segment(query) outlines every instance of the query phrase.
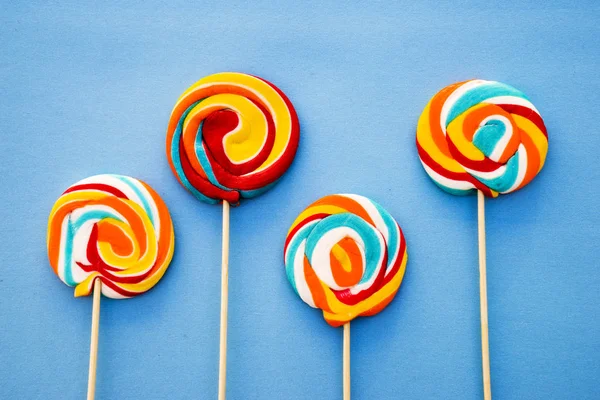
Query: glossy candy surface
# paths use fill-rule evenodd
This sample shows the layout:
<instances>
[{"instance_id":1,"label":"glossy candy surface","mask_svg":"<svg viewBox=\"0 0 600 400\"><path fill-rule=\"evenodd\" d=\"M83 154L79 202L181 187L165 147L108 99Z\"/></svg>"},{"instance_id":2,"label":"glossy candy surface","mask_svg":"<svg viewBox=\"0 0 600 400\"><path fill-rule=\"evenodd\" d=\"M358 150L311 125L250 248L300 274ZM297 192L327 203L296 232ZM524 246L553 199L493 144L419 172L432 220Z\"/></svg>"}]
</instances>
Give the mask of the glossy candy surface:
<instances>
[{"instance_id":1,"label":"glossy candy surface","mask_svg":"<svg viewBox=\"0 0 600 400\"><path fill-rule=\"evenodd\" d=\"M152 288L163 276L172 258L174 249L174 233L171 218L166 205L155 191L143 182L127 176L106 174L89 177L69 187L55 203L51 211L48 223L47 246L49 259L53 270L64 283L75 288L75 297L91 294L95 278L102 281L102 294L108 297L121 299L136 296Z\"/></svg>"},{"instance_id":2,"label":"glossy candy surface","mask_svg":"<svg viewBox=\"0 0 600 400\"><path fill-rule=\"evenodd\" d=\"M531 181L543 167L548 149L548 137L545 125L538 111L524 94L511 86L493 81L472 80L453 84L443 89L430 100L419 119L417 130L417 146L420 159L427 173L439 187L452 194L463 195L480 190L487 196L493 197L520 189Z\"/></svg>"},{"instance_id":3,"label":"glossy candy surface","mask_svg":"<svg viewBox=\"0 0 600 400\"><path fill-rule=\"evenodd\" d=\"M348 194L326 196L312 204L299 215L290 228L286 239L284 253L285 266L288 279L296 293L310 306L322 309L325 320L332 326L339 326L357 317L374 315L387 306L398 290L404 275L407 259L406 245L402 231L393 217L378 204L363 196Z\"/></svg>"},{"instance_id":4,"label":"glossy candy surface","mask_svg":"<svg viewBox=\"0 0 600 400\"><path fill-rule=\"evenodd\" d=\"M201 79L184 92L178 100L170 117L167 133L167 156L171 169L183 186L200 200L213 204L225 200L234 204L239 203L241 197L250 198L258 195L269 189L291 165L298 147L299 135L299 125L295 110L285 94L272 84L260 78L251 75L227 72L214 74Z\"/></svg>"}]
</instances>

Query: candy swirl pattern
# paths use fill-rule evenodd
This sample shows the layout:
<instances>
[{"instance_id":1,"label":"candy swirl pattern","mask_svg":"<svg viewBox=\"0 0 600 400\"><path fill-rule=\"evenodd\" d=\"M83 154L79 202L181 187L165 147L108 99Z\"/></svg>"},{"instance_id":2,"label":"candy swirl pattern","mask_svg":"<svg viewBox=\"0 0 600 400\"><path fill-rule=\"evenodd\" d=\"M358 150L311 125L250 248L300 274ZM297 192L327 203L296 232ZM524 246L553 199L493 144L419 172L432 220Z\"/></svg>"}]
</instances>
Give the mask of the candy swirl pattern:
<instances>
[{"instance_id":1,"label":"candy swirl pattern","mask_svg":"<svg viewBox=\"0 0 600 400\"><path fill-rule=\"evenodd\" d=\"M524 94L511 86L497 82L481 80L471 80L451 85L443 89L432 98L421 115L417 127L417 146L420 159L426 171L436 184L449 193L461 195L480 190L487 196L494 197L512 192L525 186L539 173L544 164L548 149L548 137L545 125L538 111Z\"/></svg>"},{"instance_id":2,"label":"candy swirl pattern","mask_svg":"<svg viewBox=\"0 0 600 400\"><path fill-rule=\"evenodd\" d=\"M284 257L287 277L293 288L303 301L312 307L322 309L325 320L332 326L340 326L359 316L372 316L383 310L395 296L403 279L407 261L406 243L400 227L391 215L375 202L363 196L348 194L326 196L312 204L298 216L290 228L285 242Z\"/></svg>"},{"instance_id":3,"label":"candy swirl pattern","mask_svg":"<svg viewBox=\"0 0 600 400\"><path fill-rule=\"evenodd\" d=\"M184 92L177 102L171 114L167 131L167 156L171 169L183 186L200 200L213 204L224 200L234 204L239 203L240 197L249 198L259 195L270 188L283 174L293 161L299 143L299 124L295 110L285 94L272 84L260 78L240 73L218 73L201 79Z\"/></svg>"},{"instance_id":4,"label":"candy swirl pattern","mask_svg":"<svg viewBox=\"0 0 600 400\"><path fill-rule=\"evenodd\" d=\"M95 279L100 279L102 283L102 295L117 299L129 298L145 292L153 287L163 276L172 258L174 249L174 232L172 222L166 205L155 191L142 181L122 175L97 175L80 181L68 188L56 202L51 211L48 224L47 247L50 263L54 271L64 283L75 288L75 297L91 294Z\"/></svg>"}]
</instances>

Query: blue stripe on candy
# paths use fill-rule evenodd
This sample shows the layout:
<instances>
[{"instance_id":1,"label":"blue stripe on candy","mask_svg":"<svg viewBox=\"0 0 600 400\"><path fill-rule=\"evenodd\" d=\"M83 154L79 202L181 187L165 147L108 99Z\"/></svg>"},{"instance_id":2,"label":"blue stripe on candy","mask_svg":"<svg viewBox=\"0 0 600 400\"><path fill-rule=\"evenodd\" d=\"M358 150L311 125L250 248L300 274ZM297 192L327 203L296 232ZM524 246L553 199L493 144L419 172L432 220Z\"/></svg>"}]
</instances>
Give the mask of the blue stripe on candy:
<instances>
[{"instance_id":1,"label":"blue stripe on candy","mask_svg":"<svg viewBox=\"0 0 600 400\"><path fill-rule=\"evenodd\" d=\"M286 273L288 280L292 286L295 292L299 295L296 284L294 273L294 260L299 248L301 244L310 234L315 225L314 223L305 226L296 232L294 236L288 246L287 256L285 262Z\"/></svg>"},{"instance_id":2,"label":"blue stripe on candy","mask_svg":"<svg viewBox=\"0 0 600 400\"><path fill-rule=\"evenodd\" d=\"M133 191L134 191L141 201L144 209L154 227L154 221L151 208L146 198L141 191L137 185L137 182L132 181L129 177L124 176L120 175L112 175L130 186Z\"/></svg>"},{"instance_id":3,"label":"blue stripe on candy","mask_svg":"<svg viewBox=\"0 0 600 400\"><path fill-rule=\"evenodd\" d=\"M477 189L472 189L474 188L464 190L462 189L456 189L445 186L438 182L434 180L434 183L440 188L450 194L460 196L466 196L471 194Z\"/></svg>"},{"instance_id":4,"label":"blue stripe on candy","mask_svg":"<svg viewBox=\"0 0 600 400\"><path fill-rule=\"evenodd\" d=\"M121 218L115 214L104 210L95 210L86 212L76 220L72 222L71 215L69 215L65 247L65 276L64 274L65 282L70 286L74 286L78 283L73 279L71 267L72 265L72 254L74 237L83 224L91 220L101 220L105 218L111 218L123 222Z\"/></svg>"},{"instance_id":5,"label":"blue stripe on candy","mask_svg":"<svg viewBox=\"0 0 600 400\"><path fill-rule=\"evenodd\" d=\"M497 120L489 120L485 125L478 128L473 138L473 143L480 151L484 153L486 157L490 157L497 145L504 135L506 131L506 127L503 121Z\"/></svg>"},{"instance_id":6,"label":"blue stripe on candy","mask_svg":"<svg viewBox=\"0 0 600 400\"><path fill-rule=\"evenodd\" d=\"M66 284L70 286L75 286L77 283L73 280L71 268L72 260L73 237L74 237L73 225L71 220L71 216L69 213L67 225L67 230L65 244L65 251L64 253L65 257L64 279Z\"/></svg>"},{"instance_id":7,"label":"blue stripe on candy","mask_svg":"<svg viewBox=\"0 0 600 400\"><path fill-rule=\"evenodd\" d=\"M362 279L359 283L363 283L368 281L373 277L378 265L378 261L381 257L381 250L380 240L375 232L375 228L359 217L350 213L342 213L329 216L321 221L316 225L307 239L306 250L306 254L312 266L313 263L313 256L315 248L320 239L330 230L341 227L346 227L351 229L358 233L364 243L366 263Z\"/></svg>"},{"instance_id":8,"label":"blue stripe on candy","mask_svg":"<svg viewBox=\"0 0 600 400\"><path fill-rule=\"evenodd\" d=\"M210 163L204 147L202 144L202 131L204 122L202 121L199 126L195 142L195 152L196 156L208 179L212 184L220 188L220 189L230 191L230 189L220 184L217 179Z\"/></svg>"},{"instance_id":9,"label":"blue stripe on candy","mask_svg":"<svg viewBox=\"0 0 600 400\"><path fill-rule=\"evenodd\" d=\"M516 180L518 175L519 165L519 152L522 150L518 150L509 160L506 165L506 169L504 173L500 176L496 178L490 180L481 178L473 174L473 176L488 187L498 192L503 192L507 190L513 186Z\"/></svg>"},{"instance_id":10,"label":"blue stripe on candy","mask_svg":"<svg viewBox=\"0 0 600 400\"><path fill-rule=\"evenodd\" d=\"M487 99L499 96L513 96L522 98L528 100L524 94L511 86L497 82L489 82L470 90L465 93L455 102L450 111L445 122L445 126L447 126L457 117L470 108L485 101Z\"/></svg>"},{"instance_id":11,"label":"blue stripe on candy","mask_svg":"<svg viewBox=\"0 0 600 400\"><path fill-rule=\"evenodd\" d=\"M181 164L179 153L179 144L182 134L182 127L186 117L196 105L205 99L201 99L193 104L184 112L179 120L176 128L174 132L171 144L171 158L178 177L185 187L199 200L212 204L216 204L220 202L220 200L211 198L203 194L192 185L186 177Z\"/></svg>"},{"instance_id":12,"label":"blue stripe on candy","mask_svg":"<svg viewBox=\"0 0 600 400\"><path fill-rule=\"evenodd\" d=\"M371 201L381 216L388 230L388 239L387 248L394 251L394 254L398 250L399 244L398 226L392 216L382 207L378 203ZM390 270L392 266L392 258L393 254L389 254L388 251L387 270Z\"/></svg>"},{"instance_id":13,"label":"blue stripe on candy","mask_svg":"<svg viewBox=\"0 0 600 400\"><path fill-rule=\"evenodd\" d=\"M261 188L252 190L243 191L239 191L240 195L244 198L248 198L247 199L255 197L267 191L273 187L279 180L278 178L277 180Z\"/></svg>"}]
</instances>

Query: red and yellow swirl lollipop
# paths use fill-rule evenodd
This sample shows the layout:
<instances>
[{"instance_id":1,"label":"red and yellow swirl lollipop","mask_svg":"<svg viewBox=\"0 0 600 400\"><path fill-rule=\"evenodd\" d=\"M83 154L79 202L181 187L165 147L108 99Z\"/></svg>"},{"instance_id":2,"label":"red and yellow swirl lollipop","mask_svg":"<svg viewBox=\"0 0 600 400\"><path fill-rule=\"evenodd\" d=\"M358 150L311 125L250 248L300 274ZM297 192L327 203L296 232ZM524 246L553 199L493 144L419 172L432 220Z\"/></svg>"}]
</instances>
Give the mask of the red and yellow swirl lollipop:
<instances>
[{"instance_id":1,"label":"red and yellow swirl lollipop","mask_svg":"<svg viewBox=\"0 0 600 400\"><path fill-rule=\"evenodd\" d=\"M271 83L258 77L241 73L223 72L202 78L185 91L177 101L170 117L167 129L166 152L170 167L180 183L199 200L212 204L223 203L223 241L221 295L221 320L219 382L218 399L225 400L226 349L228 286L229 218L229 204L237 205L241 199L254 197L266 191L276 183L290 166L295 156L299 140L299 122L293 106L284 93Z\"/></svg>"},{"instance_id":2,"label":"red and yellow swirl lollipop","mask_svg":"<svg viewBox=\"0 0 600 400\"><path fill-rule=\"evenodd\" d=\"M217 203L223 200L235 204L239 202L240 197L249 198L268 190L290 166L294 158L299 140L299 124L294 108L284 93L271 83L255 76L239 73L226 72L210 75L200 80L185 91L177 101L170 118L167 131L167 156L171 169L183 186L200 200L210 203Z\"/></svg>"}]
</instances>

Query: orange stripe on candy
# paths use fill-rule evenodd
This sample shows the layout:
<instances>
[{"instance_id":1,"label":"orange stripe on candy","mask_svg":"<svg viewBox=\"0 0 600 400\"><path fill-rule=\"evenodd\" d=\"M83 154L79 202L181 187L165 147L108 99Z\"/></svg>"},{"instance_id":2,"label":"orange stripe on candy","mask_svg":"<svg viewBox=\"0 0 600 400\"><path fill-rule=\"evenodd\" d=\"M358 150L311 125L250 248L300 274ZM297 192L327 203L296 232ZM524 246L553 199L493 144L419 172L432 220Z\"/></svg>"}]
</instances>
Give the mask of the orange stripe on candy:
<instances>
[{"instance_id":1,"label":"orange stripe on candy","mask_svg":"<svg viewBox=\"0 0 600 400\"><path fill-rule=\"evenodd\" d=\"M58 266L62 228L63 221L69 213L78 208L84 207L85 205L89 204L90 200L83 200L79 201L74 201L64 204L53 212L49 218L47 251L48 250L49 259L51 266L56 274L58 274Z\"/></svg>"},{"instance_id":2,"label":"orange stripe on candy","mask_svg":"<svg viewBox=\"0 0 600 400\"><path fill-rule=\"evenodd\" d=\"M364 312L359 315L364 316L372 316L377 314L380 312L389 305L389 304L393 299L397 293L399 289L399 287L394 290L384 299L379 303L369 310Z\"/></svg>"},{"instance_id":3,"label":"orange stripe on candy","mask_svg":"<svg viewBox=\"0 0 600 400\"><path fill-rule=\"evenodd\" d=\"M527 169L524 178L522 182L517 189L521 188L527 184L536 176L539 171L540 167L540 157L539 150L533 141L525 131L521 135L521 141L527 153Z\"/></svg>"},{"instance_id":4,"label":"orange stripe on candy","mask_svg":"<svg viewBox=\"0 0 600 400\"><path fill-rule=\"evenodd\" d=\"M325 291L323 285L312 268L306 256L304 256L304 272L306 281L314 301L315 306L323 310L331 311L328 303L327 302Z\"/></svg>"},{"instance_id":5,"label":"orange stripe on candy","mask_svg":"<svg viewBox=\"0 0 600 400\"><path fill-rule=\"evenodd\" d=\"M159 215L159 219L161 222L157 254L157 259L151 273L154 274L156 270L160 271L160 275L156 279L160 279L166 270L162 265L168 265L172 258L174 249L174 228L166 205L160 196L148 185L143 182L141 182L152 197L157 207Z\"/></svg>"},{"instance_id":6,"label":"orange stripe on candy","mask_svg":"<svg viewBox=\"0 0 600 400\"><path fill-rule=\"evenodd\" d=\"M463 82L459 82L446 87L433 97L430 103L429 122L429 127L432 138L438 149L445 155L450 158L453 158L448 148L445 135L441 128L441 124L440 117L443 106L449 96L459 87L468 81Z\"/></svg>"},{"instance_id":7,"label":"orange stripe on candy","mask_svg":"<svg viewBox=\"0 0 600 400\"><path fill-rule=\"evenodd\" d=\"M333 205L344 209L348 212L356 215L360 217L370 224L375 226L374 222L364 208L357 202L351 198L340 195L330 195L323 198L312 204L309 208L318 205Z\"/></svg>"},{"instance_id":8,"label":"orange stripe on candy","mask_svg":"<svg viewBox=\"0 0 600 400\"><path fill-rule=\"evenodd\" d=\"M124 217L130 226L138 241L138 245L140 246L140 254L145 254L147 247L147 240L146 238L147 234L144 225L136 211L120 199L113 197L107 197L99 201L92 201L88 204L93 205L97 204L100 205L105 205L113 209Z\"/></svg>"},{"instance_id":9,"label":"orange stripe on candy","mask_svg":"<svg viewBox=\"0 0 600 400\"><path fill-rule=\"evenodd\" d=\"M330 262L332 275L336 283L341 287L351 287L359 283L363 275L364 267L360 250L353 238L345 237L336 244L330 253Z\"/></svg>"},{"instance_id":10,"label":"orange stripe on candy","mask_svg":"<svg viewBox=\"0 0 600 400\"><path fill-rule=\"evenodd\" d=\"M481 126L481 122L490 116L499 115L507 119L513 128L513 132L498 162L504 164L514 155L518 148L520 141L520 137L517 125L510 114L500 107L494 104L485 104L485 103L473 107L469 110L463 122L463 131L465 138L472 143L474 135Z\"/></svg>"},{"instance_id":11,"label":"orange stripe on candy","mask_svg":"<svg viewBox=\"0 0 600 400\"><path fill-rule=\"evenodd\" d=\"M134 246L130 238L117 226L110 223L105 224L98 224L98 242L109 242L114 253L124 257L129 255L134 251Z\"/></svg>"}]
</instances>

